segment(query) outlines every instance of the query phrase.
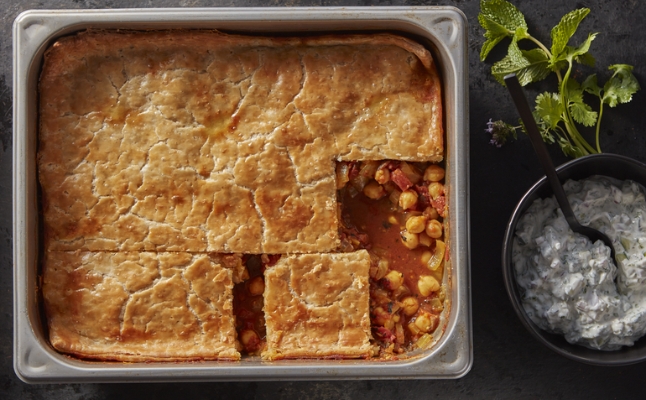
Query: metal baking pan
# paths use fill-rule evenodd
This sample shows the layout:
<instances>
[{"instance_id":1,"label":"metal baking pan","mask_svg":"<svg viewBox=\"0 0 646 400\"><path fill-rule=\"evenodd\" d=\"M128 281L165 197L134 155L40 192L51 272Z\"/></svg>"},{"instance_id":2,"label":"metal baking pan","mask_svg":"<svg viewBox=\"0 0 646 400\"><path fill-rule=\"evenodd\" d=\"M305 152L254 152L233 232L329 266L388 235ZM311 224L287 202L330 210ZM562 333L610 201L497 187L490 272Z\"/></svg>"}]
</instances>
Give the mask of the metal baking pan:
<instances>
[{"instance_id":1,"label":"metal baking pan","mask_svg":"<svg viewBox=\"0 0 646 400\"><path fill-rule=\"evenodd\" d=\"M450 7L357 7L353 8L248 8L50 11L44 10L27 11L18 16L13 26L14 64L13 160L14 284L14 370L23 381L31 383L60 382L292 380L337 379L367 379L460 378L470 370L473 358L472 343L469 256L469 188L467 26L466 17L458 9ZM268 363L252 357L239 362L164 363L121 363L78 360L58 353L49 345L38 302L39 207L36 168L37 126L37 86L44 51L58 37L89 28L110 29L189 29L204 28L235 32L261 34L281 34L388 31L411 37L427 46L436 60L443 84L447 159L446 165L450 215L449 224L450 261L444 281L450 289L450 310L444 333L433 347L407 359L395 361L363 360L289 360Z\"/></svg>"}]
</instances>

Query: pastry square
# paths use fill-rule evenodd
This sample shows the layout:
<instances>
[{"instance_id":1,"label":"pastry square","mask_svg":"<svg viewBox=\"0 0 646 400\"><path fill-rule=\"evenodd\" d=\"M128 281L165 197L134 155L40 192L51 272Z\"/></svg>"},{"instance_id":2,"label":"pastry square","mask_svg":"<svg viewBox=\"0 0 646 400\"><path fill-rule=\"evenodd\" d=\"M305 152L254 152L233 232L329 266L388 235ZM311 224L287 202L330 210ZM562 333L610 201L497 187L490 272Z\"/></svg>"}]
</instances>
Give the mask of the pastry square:
<instances>
[{"instance_id":1,"label":"pastry square","mask_svg":"<svg viewBox=\"0 0 646 400\"><path fill-rule=\"evenodd\" d=\"M51 345L59 351L83 358L125 361L219 360L240 360L236 341L235 320L233 315L232 294L234 268L225 268L219 259L200 254L136 252L78 252L46 252L43 273L43 294Z\"/></svg>"},{"instance_id":2,"label":"pastry square","mask_svg":"<svg viewBox=\"0 0 646 400\"><path fill-rule=\"evenodd\" d=\"M264 309L267 333L267 346L262 355L263 359L272 360L288 358L352 358L369 357L371 353L370 341L371 337L369 313L369 277L370 257L366 250L350 253L312 254L282 256L276 264L265 271Z\"/></svg>"},{"instance_id":3,"label":"pastry square","mask_svg":"<svg viewBox=\"0 0 646 400\"><path fill-rule=\"evenodd\" d=\"M417 161L441 161L443 152L441 85L430 53L421 45L402 37L386 34L290 38L236 36L201 30L189 30L139 32L117 31L91 31L59 39L46 53L39 87L39 178L42 190L45 249L59 251L168 251L250 253L312 253L333 251L339 244L334 163L339 160L395 159Z\"/></svg>"}]
</instances>

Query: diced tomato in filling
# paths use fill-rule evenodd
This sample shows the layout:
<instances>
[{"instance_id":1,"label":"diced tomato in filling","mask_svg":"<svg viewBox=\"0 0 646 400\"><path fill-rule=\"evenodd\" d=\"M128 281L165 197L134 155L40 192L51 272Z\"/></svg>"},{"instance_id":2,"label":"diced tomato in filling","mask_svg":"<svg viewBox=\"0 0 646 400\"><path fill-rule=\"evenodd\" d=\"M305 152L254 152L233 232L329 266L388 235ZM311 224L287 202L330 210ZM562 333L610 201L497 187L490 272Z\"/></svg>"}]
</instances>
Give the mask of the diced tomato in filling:
<instances>
[{"instance_id":1,"label":"diced tomato in filling","mask_svg":"<svg viewBox=\"0 0 646 400\"><path fill-rule=\"evenodd\" d=\"M413 186L412 182L409 179L400 169L395 169L395 170L391 172L391 180L403 191L407 190L408 189Z\"/></svg>"},{"instance_id":2,"label":"diced tomato in filling","mask_svg":"<svg viewBox=\"0 0 646 400\"><path fill-rule=\"evenodd\" d=\"M396 337L390 330L384 327L378 327L374 328L375 335L385 342L386 342L390 343L395 341Z\"/></svg>"},{"instance_id":3,"label":"diced tomato in filling","mask_svg":"<svg viewBox=\"0 0 646 400\"><path fill-rule=\"evenodd\" d=\"M360 172L360 168L359 163L353 161L349 163L349 167L350 167L348 176L351 180L356 178L359 176Z\"/></svg>"}]
</instances>

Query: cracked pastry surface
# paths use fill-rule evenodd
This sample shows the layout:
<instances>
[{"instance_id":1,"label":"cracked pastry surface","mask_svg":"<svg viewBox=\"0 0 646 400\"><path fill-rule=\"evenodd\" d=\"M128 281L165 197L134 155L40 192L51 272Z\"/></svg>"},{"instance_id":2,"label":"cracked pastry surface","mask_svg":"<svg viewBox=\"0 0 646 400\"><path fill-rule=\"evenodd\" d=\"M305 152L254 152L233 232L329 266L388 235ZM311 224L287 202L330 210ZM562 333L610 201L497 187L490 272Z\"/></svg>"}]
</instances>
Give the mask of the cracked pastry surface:
<instances>
[{"instance_id":1,"label":"cracked pastry surface","mask_svg":"<svg viewBox=\"0 0 646 400\"><path fill-rule=\"evenodd\" d=\"M350 253L309 254L284 256L273 266L265 271L264 307L267 333L267 349L261 354L264 359L337 357L348 358L368 357L371 352L370 339L369 298L368 294L370 257L366 250Z\"/></svg>"},{"instance_id":2,"label":"cracked pastry surface","mask_svg":"<svg viewBox=\"0 0 646 400\"><path fill-rule=\"evenodd\" d=\"M334 170L335 160L386 159L441 161L443 148L440 85L430 53L420 45L404 38L386 34L296 38L242 37L210 31L162 31L158 32L88 32L61 39L47 51L40 82L39 177L42 189L45 246L46 250L238 252L243 253L301 253L333 251L338 244Z\"/></svg>"},{"instance_id":3,"label":"cracked pastry surface","mask_svg":"<svg viewBox=\"0 0 646 400\"><path fill-rule=\"evenodd\" d=\"M50 341L57 350L83 357L125 361L154 361L231 359L237 360L241 357L236 349L235 328L232 301L232 291L234 270L223 266L222 260L204 254L136 252L77 252L46 252L43 273L43 292L50 333Z\"/></svg>"},{"instance_id":4,"label":"cracked pastry surface","mask_svg":"<svg viewBox=\"0 0 646 400\"><path fill-rule=\"evenodd\" d=\"M163 31L141 32L91 31L60 39L46 53L39 86L39 140L38 161L44 240L43 293L53 347L81 357L129 361L239 359L232 305L232 282L240 282L245 271L239 256L213 253L280 254L313 253L281 257L286 265L270 269L267 284L275 302L265 306L301 310L302 325L267 317L273 333L265 358L318 357L363 357L369 355L368 254L320 254L337 250L339 243L335 172L335 161L390 159L439 162L443 156L442 107L439 79L431 55L423 46L404 38L387 34L294 38L275 38L226 35L213 31ZM280 271L304 278L288 285L298 296L283 295ZM312 283L324 278L331 285L319 293ZM316 334L314 350L298 348ZM306 261L320 268L307 271Z\"/></svg>"}]
</instances>

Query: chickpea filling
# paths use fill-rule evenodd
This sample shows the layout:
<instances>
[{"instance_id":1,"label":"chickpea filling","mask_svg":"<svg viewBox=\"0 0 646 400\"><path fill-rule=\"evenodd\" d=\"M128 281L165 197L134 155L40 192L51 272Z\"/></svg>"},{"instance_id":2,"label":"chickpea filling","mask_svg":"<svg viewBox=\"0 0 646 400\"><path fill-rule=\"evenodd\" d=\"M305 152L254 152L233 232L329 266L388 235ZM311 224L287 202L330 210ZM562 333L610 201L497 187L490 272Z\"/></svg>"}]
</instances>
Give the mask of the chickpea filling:
<instances>
[{"instance_id":1,"label":"chickpea filling","mask_svg":"<svg viewBox=\"0 0 646 400\"><path fill-rule=\"evenodd\" d=\"M381 358L389 358L418 348L426 348L433 340L433 334L438 328L446 298L446 289L442 282L444 271L444 260L448 255L444 240L444 220L447 211L444 189L444 168L436 164L388 160L384 161L342 162L337 164L336 174L341 224L341 251L369 250L372 261L370 272L370 314L374 343L374 355Z\"/></svg>"},{"instance_id":2,"label":"chickpea filling","mask_svg":"<svg viewBox=\"0 0 646 400\"><path fill-rule=\"evenodd\" d=\"M238 351L244 354L251 355L259 355L264 347L266 340L266 330L263 309L264 304L263 295L265 287L264 278L264 272L266 268L275 264L281 255L271 255L263 254L261 255L247 255L243 256L243 261L245 265L247 273L243 281L236 284L233 290L233 311L236 318L236 329L238 337L239 346Z\"/></svg>"},{"instance_id":3,"label":"chickpea filling","mask_svg":"<svg viewBox=\"0 0 646 400\"><path fill-rule=\"evenodd\" d=\"M446 288L443 284L444 262L449 255L445 244L444 220L447 215L444 187L444 169L438 164L385 160L387 161L339 162L336 168L338 208L340 219L340 253L366 249L371 256L370 279L370 316L373 341L373 356L385 360L418 348L424 348L434 341L433 334L439 328L441 314L445 309ZM243 260L246 267L245 279L234 287L234 312L241 353L249 355L259 355L265 346L266 332L263 310L264 270L277 262L281 255L244 255Z\"/></svg>"}]
</instances>

